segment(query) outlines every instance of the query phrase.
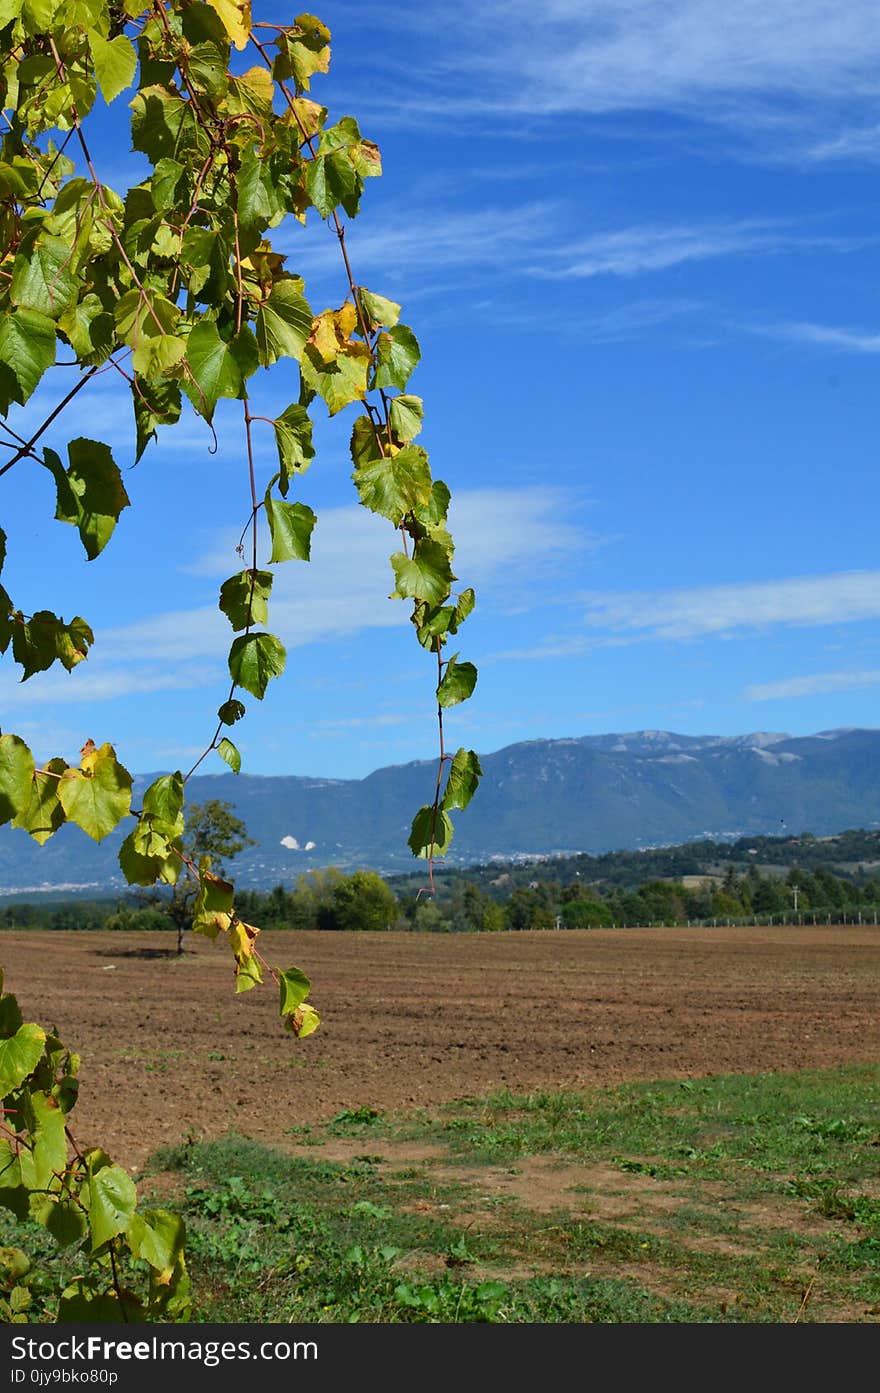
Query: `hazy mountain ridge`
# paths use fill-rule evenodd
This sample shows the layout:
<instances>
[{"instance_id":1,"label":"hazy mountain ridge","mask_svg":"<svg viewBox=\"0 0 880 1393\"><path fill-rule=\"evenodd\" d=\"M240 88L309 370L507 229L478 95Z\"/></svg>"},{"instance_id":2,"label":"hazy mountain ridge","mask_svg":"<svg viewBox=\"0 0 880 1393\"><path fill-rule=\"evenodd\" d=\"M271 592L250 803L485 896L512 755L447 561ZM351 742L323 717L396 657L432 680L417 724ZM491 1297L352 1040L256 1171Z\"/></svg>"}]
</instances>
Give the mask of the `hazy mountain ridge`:
<instances>
[{"instance_id":1,"label":"hazy mountain ridge","mask_svg":"<svg viewBox=\"0 0 880 1393\"><path fill-rule=\"evenodd\" d=\"M481 757L485 778L471 807L458 817L450 863L467 864L494 858L613 850L680 843L700 838L810 831L821 837L847 828L880 826L880 730L844 729L799 738L767 731L731 737L681 735L660 730L522 742ZM259 845L240 855L234 869L238 883L265 888L279 881L290 883L301 871L331 864L350 869L362 865L388 872L414 869L406 843L412 816L430 794L435 761L423 760L382 768L360 780L222 774L193 777L188 787L191 802L220 797L232 803ZM41 850L24 832L0 828L0 889L8 893L44 888L123 888L115 855L127 826L97 845L74 828L65 827ZM139 795L155 775L140 775L135 781L135 806Z\"/></svg>"}]
</instances>

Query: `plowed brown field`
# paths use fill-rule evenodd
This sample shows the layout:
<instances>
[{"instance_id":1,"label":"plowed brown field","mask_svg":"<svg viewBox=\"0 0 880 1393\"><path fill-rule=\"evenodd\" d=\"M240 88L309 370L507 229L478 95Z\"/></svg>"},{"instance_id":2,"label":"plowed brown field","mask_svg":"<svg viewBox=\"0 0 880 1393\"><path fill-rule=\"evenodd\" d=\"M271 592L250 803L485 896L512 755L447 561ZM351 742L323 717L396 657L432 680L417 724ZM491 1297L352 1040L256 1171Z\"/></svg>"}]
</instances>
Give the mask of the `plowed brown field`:
<instances>
[{"instance_id":1,"label":"plowed brown field","mask_svg":"<svg viewBox=\"0 0 880 1393\"><path fill-rule=\"evenodd\" d=\"M257 1139L283 1143L286 1128L331 1118L343 1109L367 1104L381 1110L424 1106L498 1090L563 1089L639 1079L821 1067L880 1060L880 928L829 928L609 930L450 936L401 934L266 933L260 943L264 956L281 967L297 965L309 974L324 1024L316 1034L300 1043L281 1029L274 986L234 996L228 948L192 937L182 960L169 955L170 938L159 934L7 932L0 937L0 962L27 1018L54 1026L83 1059L75 1131L81 1144L99 1143L133 1169L159 1144L235 1130Z\"/></svg>"}]
</instances>

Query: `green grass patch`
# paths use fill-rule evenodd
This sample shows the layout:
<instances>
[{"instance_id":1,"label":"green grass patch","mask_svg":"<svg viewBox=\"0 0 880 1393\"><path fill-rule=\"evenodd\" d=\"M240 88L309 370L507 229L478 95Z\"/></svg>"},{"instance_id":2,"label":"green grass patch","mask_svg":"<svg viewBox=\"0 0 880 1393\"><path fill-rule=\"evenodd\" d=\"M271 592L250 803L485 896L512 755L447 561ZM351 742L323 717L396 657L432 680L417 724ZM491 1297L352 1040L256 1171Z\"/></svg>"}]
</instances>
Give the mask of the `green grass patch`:
<instances>
[{"instance_id":1,"label":"green grass patch","mask_svg":"<svg viewBox=\"0 0 880 1393\"><path fill-rule=\"evenodd\" d=\"M157 1154L141 1185L144 1203L167 1201L186 1215L196 1320L216 1322L870 1322L880 1318L880 1069L863 1067L832 1071L663 1081L578 1093L499 1094L418 1113L383 1115L366 1106L349 1108L327 1123L290 1128L282 1151L233 1135L211 1143L189 1142ZM0 1225L0 1242L29 1247L11 1219Z\"/></svg>"}]
</instances>

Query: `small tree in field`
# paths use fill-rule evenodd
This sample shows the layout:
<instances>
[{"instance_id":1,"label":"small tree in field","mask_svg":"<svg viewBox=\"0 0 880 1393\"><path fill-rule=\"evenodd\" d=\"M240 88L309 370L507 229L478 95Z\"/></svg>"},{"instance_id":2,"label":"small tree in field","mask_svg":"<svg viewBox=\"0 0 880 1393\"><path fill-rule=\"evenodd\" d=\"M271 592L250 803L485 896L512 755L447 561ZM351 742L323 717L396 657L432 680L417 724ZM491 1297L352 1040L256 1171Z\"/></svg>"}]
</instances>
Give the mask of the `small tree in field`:
<instances>
[{"instance_id":1,"label":"small tree in field","mask_svg":"<svg viewBox=\"0 0 880 1393\"><path fill-rule=\"evenodd\" d=\"M156 778L133 808L131 775L109 742L86 739L79 753L38 760L15 732L0 734L0 818L43 844L67 821L98 841L125 822L119 866L131 886L191 885L193 930L229 944L241 993L272 977L284 1026L302 1039L319 1025L303 971L271 965L257 947L258 930L236 914L234 887L184 831L186 782L205 758L216 754L237 774L242 760L229 732L285 669L285 647L268 626L275 567L308 560L316 514L296 498L298 479L314 460L311 411L320 402L331 415L356 407L351 435L352 477L360 504L387 520L396 544L391 560L392 595L408 603L416 640L430 656L440 736L436 777L413 821L408 845L428 866L450 846L453 812L470 802L482 771L473 750L445 751L443 712L472 694L477 669L444 649L474 607L473 591L456 588L447 485L433 477L422 445L423 401L408 388L421 351L397 304L358 282L345 242L346 220L357 216L366 180L381 173L380 153L349 115L331 123L310 86L330 65L330 31L313 15L254 24L247 0L0 0L0 448L0 479L12 469L47 470L56 493L55 519L77 530L89 563L99 558L130 502L118 463L105 441L65 437L64 409L100 375L109 374L131 413L130 460L141 460L159 429L172 431L187 408L203 421L208 441L221 398L241 404L242 495L230 501L230 517L241 530L240 567L222 583L217 602L231 629L227 678L203 751L192 767ZM176 1318L187 1311L182 1222L162 1210L138 1214L132 1179L98 1148L82 1152L69 1129L78 1060L53 1034L23 1020L13 995L0 998L0 1202L84 1253L75 1278L49 1309L62 1320ZM86 618L57 613L0 586L0 649L28 680L58 663L69 672L87 659L95 634ZM323 219L340 247L340 303L316 311L303 281L271 243L275 228ZM124 96L130 108L132 143L149 173L128 191L113 189L103 177L88 118L96 102L114 103ZM26 408L39 384L54 381L56 358L66 374L42 420ZM252 411L252 384L261 372L277 390L271 415ZM257 432L273 443L273 466L260 478ZM0 533L0 568L7 553L29 539Z\"/></svg>"},{"instance_id":2,"label":"small tree in field","mask_svg":"<svg viewBox=\"0 0 880 1393\"><path fill-rule=\"evenodd\" d=\"M203 804L190 804L187 809L185 834L182 839L183 850L194 862L199 863L202 857L209 857L213 873L224 877L226 873L226 863L247 847L257 844L248 837L245 823L235 815L231 805L224 800L209 799ZM181 877L174 887L165 911L177 931L177 954L183 955L185 931L192 925L196 888L190 879Z\"/></svg>"}]
</instances>

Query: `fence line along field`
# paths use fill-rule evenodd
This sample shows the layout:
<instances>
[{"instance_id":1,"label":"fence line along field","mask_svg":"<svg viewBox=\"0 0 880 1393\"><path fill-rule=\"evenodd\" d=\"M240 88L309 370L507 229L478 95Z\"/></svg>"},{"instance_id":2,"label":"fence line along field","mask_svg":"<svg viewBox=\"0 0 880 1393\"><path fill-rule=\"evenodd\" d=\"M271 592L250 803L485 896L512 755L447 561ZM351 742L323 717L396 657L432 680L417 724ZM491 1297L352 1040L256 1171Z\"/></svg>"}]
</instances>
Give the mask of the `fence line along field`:
<instances>
[{"instance_id":1,"label":"fence line along field","mask_svg":"<svg viewBox=\"0 0 880 1393\"><path fill-rule=\"evenodd\" d=\"M626 1081L873 1063L880 1059L880 928L831 927L606 930L458 935L321 933L271 934L279 958L294 955L311 977L324 1024L318 1033L298 1045L283 1032L270 993L231 994L228 955L207 940L188 937L186 954L177 960L163 934L7 932L1 936L7 987L18 994L25 1017L56 1026L63 1038L75 1037L83 1060L76 1126L78 1141L105 1145L121 1163L137 1169L157 1146L190 1137L209 1140L232 1130L258 1140L283 1144L301 1123L325 1121L345 1108L408 1109L486 1094L495 1089L575 1088Z\"/></svg>"}]
</instances>

